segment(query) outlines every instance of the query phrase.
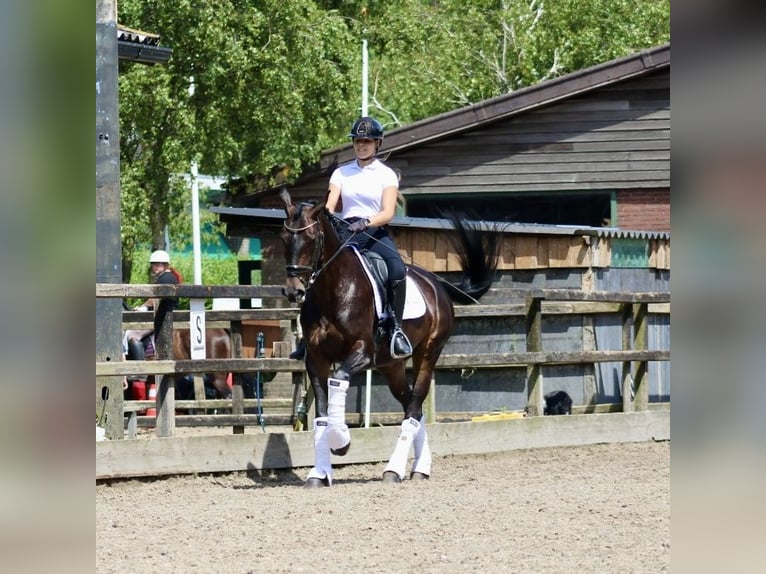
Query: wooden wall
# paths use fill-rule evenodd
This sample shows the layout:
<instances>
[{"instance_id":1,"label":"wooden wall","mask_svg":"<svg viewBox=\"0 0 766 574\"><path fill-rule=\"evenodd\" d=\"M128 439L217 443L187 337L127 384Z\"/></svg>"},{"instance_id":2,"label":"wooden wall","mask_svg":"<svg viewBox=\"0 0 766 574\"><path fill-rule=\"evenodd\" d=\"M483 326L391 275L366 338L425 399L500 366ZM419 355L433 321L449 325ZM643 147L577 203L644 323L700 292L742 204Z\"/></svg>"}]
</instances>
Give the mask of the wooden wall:
<instances>
[{"instance_id":1,"label":"wooden wall","mask_svg":"<svg viewBox=\"0 0 766 574\"><path fill-rule=\"evenodd\" d=\"M523 270L576 269L609 268L612 262L610 238L606 237L538 234L534 235L506 233L502 241L498 266L499 271ZM391 231L403 260L437 273L461 272L460 262L449 240L450 230L402 228L392 227ZM275 235L270 233L261 236L263 255L262 276L263 284L282 284L284 280L284 261L282 241ZM649 269L670 270L670 239L661 238L651 239L640 240L647 244Z\"/></svg>"},{"instance_id":2,"label":"wooden wall","mask_svg":"<svg viewBox=\"0 0 766 574\"><path fill-rule=\"evenodd\" d=\"M633 189L670 189L670 72L666 70L607 87L489 125L418 146L390 156L386 163L402 171L401 191L407 197L459 194L501 194L539 192L611 190L629 192ZM295 199L320 198L326 192L329 173L323 173L292 186L290 190Z\"/></svg>"},{"instance_id":3,"label":"wooden wall","mask_svg":"<svg viewBox=\"0 0 766 574\"><path fill-rule=\"evenodd\" d=\"M618 190L637 188L670 188L670 125L669 72L665 71L602 89L477 129L418 147L390 158L388 163L402 171L402 191L408 197L431 194L501 193L563 191Z\"/></svg>"}]
</instances>

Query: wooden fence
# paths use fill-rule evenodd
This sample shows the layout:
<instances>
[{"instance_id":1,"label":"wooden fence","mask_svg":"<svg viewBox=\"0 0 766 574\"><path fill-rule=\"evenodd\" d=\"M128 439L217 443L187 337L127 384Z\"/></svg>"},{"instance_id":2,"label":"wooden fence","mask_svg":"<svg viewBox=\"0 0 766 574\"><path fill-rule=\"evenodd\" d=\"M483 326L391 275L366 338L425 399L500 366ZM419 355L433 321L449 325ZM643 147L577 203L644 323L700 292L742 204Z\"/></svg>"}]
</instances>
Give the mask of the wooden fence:
<instances>
[{"instance_id":1,"label":"wooden fence","mask_svg":"<svg viewBox=\"0 0 766 574\"><path fill-rule=\"evenodd\" d=\"M587 292L569 289L507 289L503 296L522 302L496 305L456 306L456 318L524 316L526 327L526 350L522 352L467 354L442 354L436 369L483 369L521 367L526 369L528 415L533 416L542 414L544 398L542 367L548 365L568 365L622 362L623 405L577 405L572 412L646 411L654 406L649 404L648 362L670 360L670 350L648 349L647 318L650 312L669 312L669 293ZM234 358L213 360L168 360L173 324L188 322L188 312L176 311L168 317L157 335L158 361L133 361L109 360L96 363L96 380L120 380L127 375L162 375L155 401L123 401L121 396L103 404L97 383L97 411L105 407L112 420L124 421L125 413L131 413L135 424L156 427L156 434L162 437L174 436L175 426L232 426L233 434L243 434L245 426L261 424L259 415L245 414L245 409L259 404L257 399L244 399L241 374L262 372L292 372L293 388L292 399L259 402L265 408L272 404L291 407L287 421L297 430L308 428L311 416L312 392L306 381L303 362L286 358L242 358L242 321L287 320L294 326L289 331L297 332L298 309L292 308L277 309L248 309L228 311L208 311L205 318L208 325L230 325ZM546 351L543 347L542 318L544 314L571 314L620 313L624 340L620 350ZM209 298L282 298L279 286L233 286L96 284L96 298L156 297ZM174 399L172 374L198 374L219 371L235 373L232 399L180 401ZM435 392L431 392L425 407L428 422L463 420L472 413L435 413ZM201 409L227 408L231 414L175 415L176 408ZM376 413L375 423L399 423L401 414ZM149 406L157 408L157 417L137 417L134 412ZM362 420L359 413L348 413L348 424L357 424ZM149 321L152 314L134 315L134 320Z\"/></svg>"}]
</instances>

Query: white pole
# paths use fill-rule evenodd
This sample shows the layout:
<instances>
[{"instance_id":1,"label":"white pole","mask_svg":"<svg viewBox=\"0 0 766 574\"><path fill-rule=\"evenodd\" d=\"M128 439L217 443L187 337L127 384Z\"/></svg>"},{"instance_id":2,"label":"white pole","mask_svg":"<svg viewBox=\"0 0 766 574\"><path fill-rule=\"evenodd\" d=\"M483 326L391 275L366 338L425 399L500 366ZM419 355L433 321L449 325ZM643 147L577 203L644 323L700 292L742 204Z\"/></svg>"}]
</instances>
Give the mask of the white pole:
<instances>
[{"instance_id":1,"label":"white pole","mask_svg":"<svg viewBox=\"0 0 766 574\"><path fill-rule=\"evenodd\" d=\"M368 61L367 40L363 38L362 49L362 105L361 116L368 116Z\"/></svg>"},{"instance_id":2,"label":"white pole","mask_svg":"<svg viewBox=\"0 0 766 574\"><path fill-rule=\"evenodd\" d=\"M372 372L369 368L366 372L366 392L365 401L364 424L364 428L370 428L370 412L371 396Z\"/></svg>"},{"instance_id":3,"label":"white pole","mask_svg":"<svg viewBox=\"0 0 766 574\"><path fill-rule=\"evenodd\" d=\"M194 279L194 284L202 285L201 249L200 226L199 203L198 168L197 162L193 160L190 167L191 177L191 199L192 203L193 245ZM195 88L194 83L194 78L190 77L189 95L193 96Z\"/></svg>"},{"instance_id":4,"label":"white pole","mask_svg":"<svg viewBox=\"0 0 766 574\"><path fill-rule=\"evenodd\" d=\"M193 233L193 249L194 271L194 284L202 285L201 248L199 202L198 173L198 166L196 160L191 163L191 181Z\"/></svg>"},{"instance_id":5,"label":"white pole","mask_svg":"<svg viewBox=\"0 0 766 574\"><path fill-rule=\"evenodd\" d=\"M367 40L363 38L362 47L362 103L361 116L368 116L368 59ZM366 372L366 389L364 419L364 428L370 428L370 415L372 375L372 371L368 369Z\"/></svg>"}]
</instances>

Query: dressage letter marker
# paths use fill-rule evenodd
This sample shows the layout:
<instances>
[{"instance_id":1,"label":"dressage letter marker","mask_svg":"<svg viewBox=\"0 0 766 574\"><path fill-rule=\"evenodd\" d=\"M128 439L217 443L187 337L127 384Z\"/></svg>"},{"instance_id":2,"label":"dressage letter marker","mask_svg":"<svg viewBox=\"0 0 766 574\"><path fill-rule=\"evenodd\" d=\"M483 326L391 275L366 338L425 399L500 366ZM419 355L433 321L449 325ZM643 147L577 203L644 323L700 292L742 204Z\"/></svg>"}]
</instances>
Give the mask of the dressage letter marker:
<instances>
[{"instance_id":1,"label":"dressage letter marker","mask_svg":"<svg viewBox=\"0 0 766 574\"><path fill-rule=\"evenodd\" d=\"M205 317L204 299L190 299L190 334L191 356L191 360L206 359L206 354Z\"/></svg>"}]
</instances>

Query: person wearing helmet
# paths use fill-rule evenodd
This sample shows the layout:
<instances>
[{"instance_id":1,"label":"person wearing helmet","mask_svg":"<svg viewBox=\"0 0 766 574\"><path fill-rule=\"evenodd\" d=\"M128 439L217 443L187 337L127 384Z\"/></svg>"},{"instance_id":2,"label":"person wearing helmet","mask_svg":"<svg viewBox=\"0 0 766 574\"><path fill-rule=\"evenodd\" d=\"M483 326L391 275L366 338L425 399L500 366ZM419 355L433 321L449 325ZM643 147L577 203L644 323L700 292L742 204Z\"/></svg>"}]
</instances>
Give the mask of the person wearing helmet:
<instances>
[{"instance_id":1,"label":"person wearing helmet","mask_svg":"<svg viewBox=\"0 0 766 574\"><path fill-rule=\"evenodd\" d=\"M359 118L353 123L349 136L353 142L355 160L336 168L330 177L326 208L333 213L341 200L342 206L341 216L348 224L347 231L352 234L347 243L356 245L360 249L377 253L385 260L388 270L388 298L391 311L393 326L391 330L390 353L393 358L408 358L412 353L411 344L401 326L406 293L405 267L397 249L386 227L394 216L399 192L399 179L397 173L378 159L377 155L384 137L382 125L374 118L368 116Z\"/></svg>"},{"instance_id":2,"label":"person wearing helmet","mask_svg":"<svg viewBox=\"0 0 766 574\"><path fill-rule=\"evenodd\" d=\"M154 320L152 329L136 330L127 331L124 340L123 350L135 360L144 360L145 356L142 340L146 337L153 334L159 328L166 313L177 306L178 299L174 297L164 297L159 299L155 298L149 298L140 306L134 309L144 311L154 309ZM168 252L164 250L156 250L151 253L149 260L149 279L152 284L171 284L176 285L181 282L180 276L170 265L170 258Z\"/></svg>"}]
</instances>

